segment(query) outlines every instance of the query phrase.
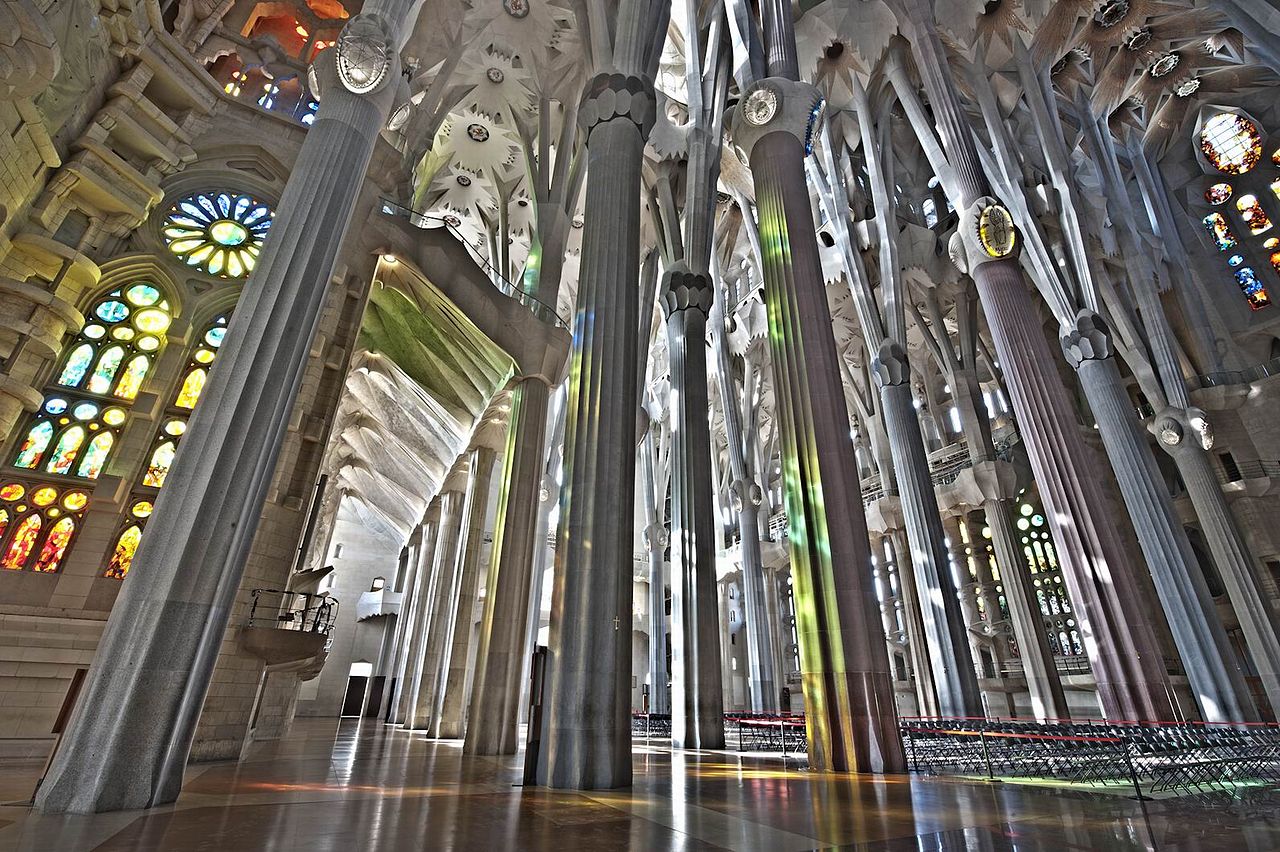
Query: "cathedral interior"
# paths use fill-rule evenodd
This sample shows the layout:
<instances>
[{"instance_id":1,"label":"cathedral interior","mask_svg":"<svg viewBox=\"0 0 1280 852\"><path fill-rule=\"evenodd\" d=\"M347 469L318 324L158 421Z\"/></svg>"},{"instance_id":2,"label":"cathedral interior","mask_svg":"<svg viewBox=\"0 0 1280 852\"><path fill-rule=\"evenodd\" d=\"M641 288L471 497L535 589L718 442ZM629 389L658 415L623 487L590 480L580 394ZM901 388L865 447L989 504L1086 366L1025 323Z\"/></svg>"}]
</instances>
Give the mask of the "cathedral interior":
<instances>
[{"instance_id":1,"label":"cathedral interior","mask_svg":"<svg viewBox=\"0 0 1280 852\"><path fill-rule=\"evenodd\" d=\"M1280 259L1280 6L1272 0L0 0L0 850L390 850L1271 850L1280 849L1280 453Z\"/></svg>"}]
</instances>

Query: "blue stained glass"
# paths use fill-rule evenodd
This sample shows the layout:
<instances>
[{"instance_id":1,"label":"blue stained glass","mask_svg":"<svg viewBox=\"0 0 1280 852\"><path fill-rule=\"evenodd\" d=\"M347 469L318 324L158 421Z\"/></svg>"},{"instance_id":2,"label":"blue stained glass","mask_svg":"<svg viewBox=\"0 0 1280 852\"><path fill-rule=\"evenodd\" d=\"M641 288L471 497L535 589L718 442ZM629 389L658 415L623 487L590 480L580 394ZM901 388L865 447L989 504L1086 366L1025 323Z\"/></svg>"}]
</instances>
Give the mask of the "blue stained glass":
<instances>
[{"instance_id":1,"label":"blue stained glass","mask_svg":"<svg viewBox=\"0 0 1280 852\"><path fill-rule=\"evenodd\" d=\"M86 402L82 402L73 409L73 416L78 420L92 420L98 413L98 407L92 403Z\"/></svg>"},{"instance_id":2,"label":"blue stained glass","mask_svg":"<svg viewBox=\"0 0 1280 852\"><path fill-rule=\"evenodd\" d=\"M128 317L130 313L130 309L122 302L114 300L110 300L102 303L96 308L95 312L98 317L104 321L111 323L121 321Z\"/></svg>"},{"instance_id":3,"label":"blue stained glass","mask_svg":"<svg viewBox=\"0 0 1280 852\"><path fill-rule=\"evenodd\" d=\"M247 196L240 196L236 201L233 215L231 217L238 221L243 221L245 214L254 203Z\"/></svg>"},{"instance_id":4,"label":"blue stained glass","mask_svg":"<svg viewBox=\"0 0 1280 852\"><path fill-rule=\"evenodd\" d=\"M55 397L49 399L45 404L45 411L55 416L61 414L67 410L68 402L64 399Z\"/></svg>"},{"instance_id":5,"label":"blue stained glass","mask_svg":"<svg viewBox=\"0 0 1280 852\"><path fill-rule=\"evenodd\" d=\"M1242 291L1246 294L1253 294L1263 290L1263 286L1252 267L1243 267L1235 272L1235 276Z\"/></svg>"},{"instance_id":6,"label":"blue stained glass","mask_svg":"<svg viewBox=\"0 0 1280 852\"><path fill-rule=\"evenodd\" d=\"M92 362L95 351L94 347L88 343L84 343L74 349L68 358L65 366L57 381L58 384L71 387L79 386Z\"/></svg>"},{"instance_id":7,"label":"blue stained glass","mask_svg":"<svg viewBox=\"0 0 1280 852\"><path fill-rule=\"evenodd\" d=\"M221 346L226 334L226 329L222 327L218 327L209 330L206 334L205 339L209 345L216 348Z\"/></svg>"},{"instance_id":8,"label":"blue stained glass","mask_svg":"<svg viewBox=\"0 0 1280 852\"><path fill-rule=\"evenodd\" d=\"M230 216L232 207L230 197L225 193L220 193L217 197L218 208L221 212L221 216L225 217Z\"/></svg>"},{"instance_id":9,"label":"blue stained glass","mask_svg":"<svg viewBox=\"0 0 1280 852\"><path fill-rule=\"evenodd\" d=\"M1228 260L1228 262L1231 267L1238 267L1243 263L1244 259L1242 255L1238 254L1231 256Z\"/></svg>"}]
</instances>

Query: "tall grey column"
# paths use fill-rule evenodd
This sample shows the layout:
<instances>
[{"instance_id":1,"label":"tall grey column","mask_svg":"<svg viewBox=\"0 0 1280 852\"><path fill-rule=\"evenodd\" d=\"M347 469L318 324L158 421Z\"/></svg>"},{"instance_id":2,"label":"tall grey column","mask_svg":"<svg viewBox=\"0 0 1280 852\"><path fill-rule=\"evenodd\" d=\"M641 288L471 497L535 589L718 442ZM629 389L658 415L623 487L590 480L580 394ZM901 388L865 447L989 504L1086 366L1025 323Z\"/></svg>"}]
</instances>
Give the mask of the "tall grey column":
<instances>
[{"instance_id":1,"label":"tall grey column","mask_svg":"<svg viewBox=\"0 0 1280 852\"><path fill-rule=\"evenodd\" d=\"M263 251L243 295L174 465L99 645L75 719L39 792L37 807L48 812L91 812L148 807L176 800L196 726L231 613L308 357L330 280L380 130L385 124L400 77L399 35L412 28L412 0L373 0L344 26L337 48L320 53L314 66L324 99L292 171ZM339 72L337 54L351 58Z\"/></svg>"},{"instance_id":2,"label":"tall grey column","mask_svg":"<svg viewBox=\"0 0 1280 852\"><path fill-rule=\"evenodd\" d=\"M521 684L530 602L536 548L544 546L537 539L541 479L545 448L549 393L546 383L534 377L520 380L513 391L511 417L486 588L484 612L480 630L464 747L465 754L494 755L516 753Z\"/></svg>"},{"instance_id":3,"label":"tall grey column","mask_svg":"<svg viewBox=\"0 0 1280 852\"><path fill-rule=\"evenodd\" d=\"M412 604L413 619L405 646L405 664L401 686L395 712L397 724L408 725L416 701L421 679L423 654L427 635L431 627L431 603L437 578L435 572L435 556L441 517L441 503L438 494L424 514L421 526L421 544L418 551L417 579Z\"/></svg>"},{"instance_id":4,"label":"tall grey column","mask_svg":"<svg viewBox=\"0 0 1280 852\"><path fill-rule=\"evenodd\" d=\"M404 727L416 730L430 729L437 715L445 654L452 639L452 618L455 610L460 541L469 471L465 460L452 470L443 483L440 498L440 521L432 571L434 582L427 604L430 614L422 649L421 669Z\"/></svg>"},{"instance_id":5,"label":"tall grey column","mask_svg":"<svg viewBox=\"0 0 1280 852\"><path fill-rule=\"evenodd\" d=\"M1014 249L1002 239L1013 231L1011 215L989 193L989 185L978 157L971 127L959 101L930 3L920 0L893 0L901 27L907 32L951 170L948 189L962 221L951 252L974 279L1054 537L1066 584L1077 609L1077 620L1085 637L1104 713L1110 718L1167 719L1174 715L1174 701L1152 625L1139 606L1141 599L1133 572L1106 512L1106 503L1077 424L1073 408L1038 319ZM907 101L914 101L914 90L901 65L891 63L887 70L896 90ZM925 115L912 109L911 120L919 136L933 141L933 128ZM990 247L982 243L977 224L985 214L989 223L1001 222L999 241L988 228Z\"/></svg>"},{"instance_id":6,"label":"tall grey column","mask_svg":"<svg viewBox=\"0 0 1280 852\"><path fill-rule=\"evenodd\" d=\"M905 768L886 645L879 629L868 540L844 394L804 168L808 141L822 104L816 89L798 82L790 3L771 0L762 6L772 77L757 82L746 91L734 114L733 140L747 152L755 186L783 468L807 726L810 765L816 770L896 772Z\"/></svg>"},{"instance_id":7,"label":"tall grey column","mask_svg":"<svg viewBox=\"0 0 1280 852\"><path fill-rule=\"evenodd\" d=\"M1258 716L1217 613L1203 574L1177 517L1146 437L1132 409L1132 402L1125 392L1113 355L1109 327L1098 314L1083 309L1077 314L1075 327L1063 333L1062 344L1067 358L1079 376L1146 559L1190 685L1205 722L1253 721Z\"/></svg>"},{"instance_id":8,"label":"tall grey column","mask_svg":"<svg viewBox=\"0 0 1280 852\"><path fill-rule=\"evenodd\" d=\"M432 733L439 738L460 739L466 730L467 684L474 609L477 598L480 569L480 558L492 478L497 456L495 448L479 445L470 450L469 477L465 499L465 518L459 550L459 580L454 610L450 623L450 646L440 711Z\"/></svg>"},{"instance_id":9,"label":"tall grey column","mask_svg":"<svg viewBox=\"0 0 1280 852\"><path fill-rule=\"evenodd\" d=\"M536 779L545 786L588 789L623 787L631 782L630 689L632 562L635 484L635 430L638 377L640 184L644 145L655 119L654 89L648 79L620 74L599 74L587 84L579 114L588 146L586 213L566 415L565 470L557 544L543 734Z\"/></svg>"},{"instance_id":10,"label":"tall grey column","mask_svg":"<svg viewBox=\"0 0 1280 852\"><path fill-rule=\"evenodd\" d=\"M941 716L970 717L985 715L955 582L951 573L943 529L910 383L911 371L905 349L897 342L884 341L873 363L902 505L903 520L910 549L909 554L899 554L899 572L914 571L920 598L920 609Z\"/></svg>"},{"instance_id":11,"label":"tall grey column","mask_svg":"<svg viewBox=\"0 0 1280 852\"><path fill-rule=\"evenodd\" d=\"M659 714L670 713L670 699L667 680L667 629L664 566L669 537L666 527L660 520L660 514L666 502L666 488L661 495L657 493L657 451L654 433L659 424L653 421L640 446L646 513L649 520L643 534L649 565L648 604L649 656L649 712Z\"/></svg>"},{"instance_id":12,"label":"tall grey column","mask_svg":"<svg viewBox=\"0 0 1280 852\"><path fill-rule=\"evenodd\" d=\"M716 547L713 528L706 350L706 324L714 293L709 276L692 273L687 265L679 261L665 272L661 304L666 316L673 416L671 463L672 545L672 743L677 748L718 749L725 747L715 567Z\"/></svg>"},{"instance_id":13,"label":"tall grey column","mask_svg":"<svg viewBox=\"0 0 1280 852\"><path fill-rule=\"evenodd\" d=\"M934 672L924 628L920 596L915 574L910 564L909 546L904 529L895 529L890 531L889 537L894 555L894 565L899 585L899 599L902 609L907 650L915 681L918 715L933 717L941 715L934 679Z\"/></svg>"},{"instance_id":14,"label":"tall grey column","mask_svg":"<svg viewBox=\"0 0 1280 852\"><path fill-rule=\"evenodd\" d=\"M401 595L400 613L397 617L396 632L393 647L394 658L392 668L392 689L388 699L388 722L398 725L402 720L399 714L399 701L403 686L408 659L407 647L416 615L413 604L419 574L418 553L421 546L422 528L419 523L414 529L403 551L406 559L406 575L400 589Z\"/></svg>"}]
</instances>

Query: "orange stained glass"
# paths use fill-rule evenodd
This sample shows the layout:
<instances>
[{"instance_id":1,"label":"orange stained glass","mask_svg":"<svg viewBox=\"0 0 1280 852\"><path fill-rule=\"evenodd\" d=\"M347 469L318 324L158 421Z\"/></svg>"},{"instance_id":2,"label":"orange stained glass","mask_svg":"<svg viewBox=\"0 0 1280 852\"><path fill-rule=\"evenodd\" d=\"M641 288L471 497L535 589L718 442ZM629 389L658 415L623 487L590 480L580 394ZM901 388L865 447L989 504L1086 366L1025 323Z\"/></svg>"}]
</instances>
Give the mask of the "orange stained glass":
<instances>
[{"instance_id":1,"label":"orange stained glass","mask_svg":"<svg viewBox=\"0 0 1280 852\"><path fill-rule=\"evenodd\" d=\"M18 526L9 547L0 561L0 569L9 570L21 570L24 566L38 539L42 524L42 517L36 513L26 517Z\"/></svg>"},{"instance_id":2,"label":"orange stained glass","mask_svg":"<svg viewBox=\"0 0 1280 852\"><path fill-rule=\"evenodd\" d=\"M193 409L197 402L205 384L207 376L206 370L202 368L197 368L190 371L184 381L180 392L175 402L176 407L188 409Z\"/></svg>"},{"instance_id":3,"label":"orange stained glass","mask_svg":"<svg viewBox=\"0 0 1280 852\"><path fill-rule=\"evenodd\" d=\"M132 400L136 397L147 374L150 364L148 357L144 355L137 355L129 361L116 387L115 396L124 399Z\"/></svg>"},{"instance_id":4,"label":"orange stained glass","mask_svg":"<svg viewBox=\"0 0 1280 852\"><path fill-rule=\"evenodd\" d=\"M79 426L74 426L63 433L56 446L47 466L48 472L65 475L69 473L85 437L85 430Z\"/></svg>"},{"instance_id":5,"label":"orange stained glass","mask_svg":"<svg viewBox=\"0 0 1280 852\"><path fill-rule=\"evenodd\" d=\"M75 530L75 520L71 517L64 517L51 528L40 551L34 570L41 573L51 573L57 571L65 554Z\"/></svg>"},{"instance_id":6,"label":"orange stained glass","mask_svg":"<svg viewBox=\"0 0 1280 852\"><path fill-rule=\"evenodd\" d=\"M58 494L56 489L49 487L43 487L33 493L31 499L34 504L41 507L47 506L56 501Z\"/></svg>"},{"instance_id":7,"label":"orange stained glass","mask_svg":"<svg viewBox=\"0 0 1280 852\"><path fill-rule=\"evenodd\" d=\"M25 490L22 485L14 483L0 487L0 500L11 501L15 501L20 499L25 495Z\"/></svg>"},{"instance_id":8,"label":"orange stained glass","mask_svg":"<svg viewBox=\"0 0 1280 852\"><path fill-rule=\"evenodd\" d=\"M142 531L140 526L135 524L129 527L120 535L108 567L104 575L109 578L122 579L127 575L141 538Z\"/></svg>"},{"instance_id":9,"label":"orange stained glass","mask_svg":"<svg viewBox=\"0 0 1280 852\"><path fill-rule=\"evenodd\" d=\"M9 521L9 515L6 509L0 509L0 539L2 539L7 529Z\"/></svg>"},{"instance_id":10,"label":"orange stained glass","mask_svg":"<svg viewBox=\"0 0 1280 852\"><path fill-rule=\"evenodd\" d=\"M146 474L143 480L143 486L159 488L163 486L176 453L176 448L173 442L168 441L155 448Z\"/></svg>"}]
</instances>

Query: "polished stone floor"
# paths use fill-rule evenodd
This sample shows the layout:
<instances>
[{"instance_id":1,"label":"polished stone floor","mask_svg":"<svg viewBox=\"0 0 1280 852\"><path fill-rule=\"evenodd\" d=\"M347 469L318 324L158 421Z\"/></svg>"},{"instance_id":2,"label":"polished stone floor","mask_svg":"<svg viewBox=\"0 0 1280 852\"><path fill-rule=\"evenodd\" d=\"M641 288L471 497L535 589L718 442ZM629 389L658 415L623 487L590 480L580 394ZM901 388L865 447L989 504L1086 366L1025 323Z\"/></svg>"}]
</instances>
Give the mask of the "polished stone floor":
<instances>
[{"instance_id":1,"label":"polished stone floor","mask_svg":"<svg viewBox=\"0 0 1280 852\"><path fill-rule=\"evenodd\" d=\"M581 793L519 787L520 765L516 758L463 758L459 742L437 742L371 722L301 719L286 740L255 746L245 762L192 766L179 804L150 811L67 817L40 816L18 805L0 806L0 850L32 852L346 852L373 850L553 850L561 852L608 850L912 850L918 852L1033 850L1222 850L1258 852L1280 851L1280 798L1269 794L1139 803L1120 796L1022 786L913 777L853 778L807 772L794 761L731 753L687 753L636 743L634 788L620 791ZM0 794L10 801L27 796L40 766L0 766Z\"/></svg>"}]
</instances>

